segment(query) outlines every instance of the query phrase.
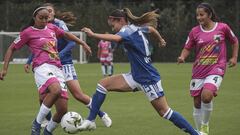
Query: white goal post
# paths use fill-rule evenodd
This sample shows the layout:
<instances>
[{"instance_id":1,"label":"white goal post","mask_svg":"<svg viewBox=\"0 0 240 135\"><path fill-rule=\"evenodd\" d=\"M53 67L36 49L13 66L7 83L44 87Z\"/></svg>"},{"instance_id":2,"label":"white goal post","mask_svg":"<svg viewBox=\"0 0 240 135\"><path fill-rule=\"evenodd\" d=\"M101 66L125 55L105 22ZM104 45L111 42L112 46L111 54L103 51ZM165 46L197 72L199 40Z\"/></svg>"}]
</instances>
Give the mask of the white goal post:
<instances>
[{"instance_id":1,"label":"white goal post","mask_svg":"<svg viewBox=\"0 0 240 135\"><path fill-rule=\"evenodd\" d=\"M19 32L8 32L0 31L0 62L2 62L4 58L5 52L6 54L7 49L9 46L19 34ZM86 54L81 46L76 45L74 49L72 50L73 54L73 62L76 63L76 62L81 64L86 63L88 62ZM16 52L16 54L14 54L12 61L12 63L17 63L22 64L26 63L28 57L30 53L26 46L21 49L21 50ZM79 38L86 42L86 34L80 31L69 31L78 37Z\"/></svg>"}]
</instances>

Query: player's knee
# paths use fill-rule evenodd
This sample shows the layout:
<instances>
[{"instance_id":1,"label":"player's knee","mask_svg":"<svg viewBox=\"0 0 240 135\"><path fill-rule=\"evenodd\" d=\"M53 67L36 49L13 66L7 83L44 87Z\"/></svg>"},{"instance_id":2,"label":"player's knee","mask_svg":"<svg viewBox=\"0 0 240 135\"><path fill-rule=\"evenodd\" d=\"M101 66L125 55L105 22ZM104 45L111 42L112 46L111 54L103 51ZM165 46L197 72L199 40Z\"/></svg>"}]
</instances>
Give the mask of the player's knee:
<instances>
[{"instance_id":1,"label":"player's knee","mask_svg":"<svg viewBox=\"0 0 240 135\"><path fill-rule=\"evenodd\" d=\"M109 84L107 80L105 78L103 79L102 79L98 82L98 86L99 85L105 89L107 92L108 90Z\"/></svg>"},{"instance_id":2,"label":"player's knee","mask_svg":"<svg viewBox=\"0 0 240 135\"><path fill-rule=\"evenodd\" d=\"M201 98L201 101L204 103L210 103L212 101L213 95L211 94L203 94Z\"/></svg>"}]
</instances>

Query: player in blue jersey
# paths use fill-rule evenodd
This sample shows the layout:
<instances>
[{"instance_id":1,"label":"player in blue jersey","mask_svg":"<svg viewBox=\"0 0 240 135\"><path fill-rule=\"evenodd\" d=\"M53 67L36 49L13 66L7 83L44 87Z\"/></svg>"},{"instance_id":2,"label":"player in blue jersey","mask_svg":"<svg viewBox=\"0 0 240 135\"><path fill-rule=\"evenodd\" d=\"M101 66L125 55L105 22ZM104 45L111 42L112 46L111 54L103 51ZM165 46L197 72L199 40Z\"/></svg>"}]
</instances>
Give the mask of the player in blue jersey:
<instances>
[{"instance_id":1,"label":"player in blue jersey","mask_svg":"<svg viewBox=\"0 0 240 135\"><path fill-rule=\"evenodd\" d=\"M72 57L72 49L75 45L75 42L68 40L64 38L59 38L58 40L58 44L57 44L60 60L61 60L62 68L66 82L68 88L71 93L74 97L76 99L84 104L89 108L91 107L91 98L82 91L80 85L78 81L77 75L73 64ZM59 27L65 31L69 31L64 21L61 20L54 17L55 15L54 5L50 3L46 3L42 5L47 8L49 10L50 14L49 21L55 25ZM100 110L98 114L101 118L103 122L106 127L110 127L112 123L112 122L108 114ZM62 13L66 19L67 17L67 23L71 22L71 23L75 21L75 19L73 15L69 12L64 12L66 13ZM26 72L29 72L30 68L31 60L34 56L30 56L28 61L25 65L24 67ZM51 118L51 114L50 112L46 118L48 120L52 119ZM42 101L43 97L40 97L40 104ZM60 17L61 19L61 15L59 15Z\"/></svg>"},{"instance_id":2,"label":"player in blue jersey","mask_svg":"<svg viewBox=\"0 0 240 135\"><path fill-rule=\"evenodd\" d=\"M140 17L133 16L129 9L126 8L122 10L116 10L112 12L108 19L108 23L116 33L115 35L111 34L100 34L94 33L91 29L87 28L83 28L82 31L87 33L88 36L91 37L104 40L119 42L123 45L128 57L131 67L131 72L112 76L100 80L97 86L95 94L93 95L92 106L88 118L78 127L80 131L87 130L92 130L96 128L95 120L98 112L101 106L105 99L107 92L113 91L124 92L132 92L138 90L143 91L159 115L169 120L182 130L192 135L199 135L194 128L177 112L171 109L168 105L161 85L161 81L160 76L157 70L151 63L151 55L149 47L149 42L145 35L150 34L158 41L160 47L164 47L166 43L159 33L154 27L156 27L158 14L155 13L155 11L149 12L144 14Z\"/></svg>"}]
</instances>

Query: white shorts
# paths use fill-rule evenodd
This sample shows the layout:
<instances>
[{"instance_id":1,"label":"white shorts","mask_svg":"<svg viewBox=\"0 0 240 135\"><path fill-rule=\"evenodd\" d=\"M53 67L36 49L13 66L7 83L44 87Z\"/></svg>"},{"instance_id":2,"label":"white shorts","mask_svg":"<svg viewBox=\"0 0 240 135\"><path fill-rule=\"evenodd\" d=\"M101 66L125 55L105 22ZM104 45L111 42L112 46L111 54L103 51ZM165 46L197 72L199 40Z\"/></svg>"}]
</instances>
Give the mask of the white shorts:
<instances>
[{"instance_id":1,"label":"white shorts","mask_svg":"<svg viewBox=\"0 0 240 135\"><path fill-rule=\"evenodd\" d=\"M76 71L73 64L65 64L67 65L63 65L62 70L64 75L65 81L76 80L78 80Z\"/></svg>"},{"instance_id":2,"label":"white shorts","mask_svg":"<svg viewBox=\"0 0 240 135\"><path fill-rule=\"evenodd\" d=\"M199 96L201 93L203 89L207 89L213 92L215 97L217 95L217 91L219 88L223 79L222 76L216 75L210 75L205 78L203 79L192 79L190 83L190 90L191 96Z\"/></svg>"},{"instance_id":3,"label":"white shorts","mask_svg":"<svg viewBox=\"0 0 240 135\"><path fill-rule=\"evenodd\" d=\"M126 81L133 91L137 91L139 90L143 91L149 100L150 101L151 101L160 97L164 96L164 94L163 89L161 84L161 80L160 80L155 84L147 85L143 85L138 83L134 80L133 79L132 74L130 73L125 73L127 74L122 74L125 80Z\"/></svg>"},{"instance_id":4,"label":"white shorts","mask_svg":"<svg viewBox=\"0 0 240 135\"><path fill-rule=\"evenodd\" d=\"M66 86L65 81L62 70L59 68L57 66L45 63L46 64L43 64L38 67L34 68L34 76L37 87L40 95L45 94L48 87L50 85L53 83L58 82L60 84L62 92L61 93L61 97L68 99L67 89Z\"/></svg>"}]
</instances>

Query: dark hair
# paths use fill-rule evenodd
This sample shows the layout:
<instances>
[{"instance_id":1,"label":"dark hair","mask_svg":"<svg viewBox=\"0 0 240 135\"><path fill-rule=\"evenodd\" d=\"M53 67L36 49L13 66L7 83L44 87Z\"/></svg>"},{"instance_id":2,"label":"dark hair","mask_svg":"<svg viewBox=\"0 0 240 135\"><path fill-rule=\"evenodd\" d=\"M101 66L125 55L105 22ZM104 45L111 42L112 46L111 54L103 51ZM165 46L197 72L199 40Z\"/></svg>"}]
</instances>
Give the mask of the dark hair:
<instances>
[{"instance_id":1,"label":"dark hair","mask_svg":"<svg viewBox=\"0 0 240 135\"><path fill-rule=\"evenodd\" d=\"M215 11L212 6L208 3L202 3L198 5L197 8L203 8L206 13L208 13L208 15L211 15L211 20L215 22L218 22L219 20L219 19L216 14Z\"/></svg>"},{"instance_id":2,"label":"dark hair","mask_svg":"<svg viewBox=\"0 0 240 135\"><path fill-rule=\"evenodd\" d=\"M33 26L35 22L33 18L34 17L36 17L37 13L42 10L44 9L48 9L46 7L39 5L38 6L34 8L31 19L28 24L21 29L21 31L22 31L28 27L31 26Z\"/></svg>"},{"instance_id":3,"label":"dark hair","mask_svg":"<svg viewBox=\"0 0 240 135\"><path fill-rule=\"evenodd\" d=\"M135 25L141 26L142 25L147 25L152 26L156 28L157 26L157 19L159 16L156 12L158 11L156 10L149 12L145 13L139 17L135 16L131 13L130 9L126 8L125 8L122 10L118 9L113 11L110 15L109 17L111 18L120 20L120 18L124 18L126 20L124 21L129 21L131 23Z\"/></svg>"},{"instance_id":4,"label":"dark hair","mask_svg":"<svg viewBox=\"0 0 240 135\"><path fill-rule=\"evenodd\" d=\"M42 6L46 7L49 6L53 8L55 12L55 17L65 22L67 24L65 25L72 26L76 23L76 21L77 19L72 12L68 11L64 11L64 12L61 11L56 9L54 5L55 4L49 3L44 3Z\"/></svg>"}]
</instances>

